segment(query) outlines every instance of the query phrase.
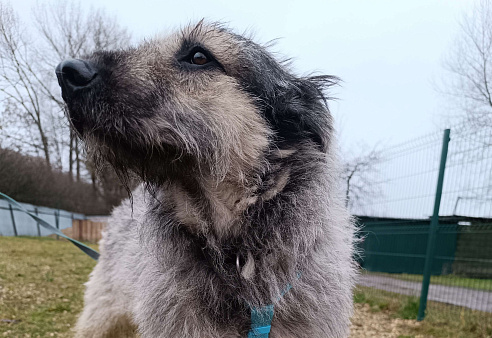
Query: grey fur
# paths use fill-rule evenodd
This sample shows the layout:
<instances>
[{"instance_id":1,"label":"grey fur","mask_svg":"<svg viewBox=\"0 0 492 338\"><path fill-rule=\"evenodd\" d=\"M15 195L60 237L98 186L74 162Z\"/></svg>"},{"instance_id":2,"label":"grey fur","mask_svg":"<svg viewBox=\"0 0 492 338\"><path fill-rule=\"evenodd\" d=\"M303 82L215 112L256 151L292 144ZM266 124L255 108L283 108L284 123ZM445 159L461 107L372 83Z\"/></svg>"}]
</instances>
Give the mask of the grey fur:
<instances>
[{"instance_id":1,"label":"grey fur","mask_svg":"<svg viewBox=\"0 0 492 338\"><path fill-rule=\"evenodd\" d=\"M291 74L285 65L274 60L263 47L218 25L199 23L168 37L156 39L130 50L96 53L87 59L99 69L99 79L90 89L66 100L71 120L94 158L110 162L124 181L135 173L144 183L133 192L132 197L114 210L100 245L101 257L87 284L84 310L76 326L76 337L131 337L136 331L143 337L246 337L250 324L249 306L276 304L270 337L348 337L355 272L353 261L354 228L338 190L339 170L330 115L322 88L333 83L333 77L300 78ZM200 45L214 61L204 67L190 64L186 53ZM289 283L293 288L284 295L280 295Z\"/></svg>"}]
</instances>

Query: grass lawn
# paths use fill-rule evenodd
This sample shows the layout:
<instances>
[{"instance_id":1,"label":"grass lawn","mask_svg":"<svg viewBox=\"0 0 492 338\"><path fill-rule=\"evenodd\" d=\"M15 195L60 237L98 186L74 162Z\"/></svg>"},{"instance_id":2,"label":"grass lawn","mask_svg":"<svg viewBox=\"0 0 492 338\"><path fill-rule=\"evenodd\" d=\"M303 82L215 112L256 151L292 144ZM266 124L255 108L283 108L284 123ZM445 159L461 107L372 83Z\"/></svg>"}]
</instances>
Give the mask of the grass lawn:
<instances>
[{"instance_id":1,"label":"grass lawn","mask_svg":"<svg viewBox=\"0 0 492 338\"><path fill-rule=\"evenodd\" d=\"M453 275L444 275L442 276L431 276L431 284L438 284L442 285L462 287L480 290L492 291L492 279L483 279L469 278L461 277ZM422 275L408 274L396 274L373 272L363 272L365 273L378 275L390 277L406 281L422 282Z\"/></svg>"},{"instance_id":2,"label":"grass lawn","mask_svg":"<svg viewBox=\"0 0 492 338\"><path fill-rule=\"evenodd\" d=\"M406 337L454 337L459 338L492 337L492 314L483 312L470 310L437 302L428 302L426 318L418 325L410 327L411 335ZM366 287L358 287L355 292L353 300L357 303L366 303L370 305L373 312L385 312L394 318L409 319L416 319L418 313L419 301L418 297L407 296Z\"/></svg>"},{"instance_id":3,"label":"grass lawn","mask_svg":"<svg viewBox=\"0 0 492 338\"><path fill-rule=\"evenodd\" d=\"M76 318L83 306L83 285L87 280L90 272L96 263L70 243L49 238L0 237L0 336L8 337L71 336L71 329L75 323Z\"/></svg>"},{"instance_id":4,"label":"grass lawn","mask_svg":"<svg viewBox=\"0 0 492 338\"><path fill-rule=\"evenodd\" d=\"M52 336L71 337L74 324L83 304L83 284L96 263L68 242L47 238L0 237L0 337L48 337ZM431 301L428 306L428 314L426 319L418 325L411 326L411 337L492 337L492 314L468 310ZM418 298L410 297L368 288L361 287L356 290L354 297L355 302L369 304L372 312L384 312L395 318L411 319L416 318L418 307Z\"/></svg>"}]
</instances>

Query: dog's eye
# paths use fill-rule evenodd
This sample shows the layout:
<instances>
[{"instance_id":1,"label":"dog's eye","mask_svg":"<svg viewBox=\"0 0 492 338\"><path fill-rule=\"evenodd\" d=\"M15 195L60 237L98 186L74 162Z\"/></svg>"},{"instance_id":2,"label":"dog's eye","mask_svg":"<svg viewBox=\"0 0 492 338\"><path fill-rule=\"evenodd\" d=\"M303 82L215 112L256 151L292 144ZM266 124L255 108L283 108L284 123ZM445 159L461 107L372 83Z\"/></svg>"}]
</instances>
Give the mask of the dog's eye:
<instances>
[{"instance_id":1,"label":"dog's eye","mask_svg":"<svg viewBox=\"0 0 492 338\"><path fill-rule=\"evenodd\" d=\"M194 53L190 61L193 64L199 65L203 65L209 62L209 60L205 54L201 52L198 52Z\"/></svg>"},{"instance_id":2,"label":"dog's eye","mask_svg":"<svg viewBox=\"0 0 492 338\"><path fill-rule=\"evenodd\" d=\"M177 59L180 63L183 70L196 71L202 71L218 69L225 73L223 66L215 59L212 53L203 48L199 46L196 46L183 55Z\"/></svg>"}]
</instances>

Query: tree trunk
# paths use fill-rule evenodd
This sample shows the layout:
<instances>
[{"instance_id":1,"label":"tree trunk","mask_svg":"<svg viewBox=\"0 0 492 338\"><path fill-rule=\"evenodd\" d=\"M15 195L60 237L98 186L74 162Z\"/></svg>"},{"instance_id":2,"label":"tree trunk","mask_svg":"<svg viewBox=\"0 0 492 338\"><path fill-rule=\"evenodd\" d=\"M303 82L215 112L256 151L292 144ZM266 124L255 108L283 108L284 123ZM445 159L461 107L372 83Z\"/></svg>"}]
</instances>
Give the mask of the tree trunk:
<instances>
[{"instance_id":1,"label":"tree trunk","mask_svg":"<svg viewBox=\"0 0 492 338\"><path fill-rule=\"evenodd\" d=\"M73 148L74 134L72 130L73 129L70 129L70 133L69 148L69 176L71 181L73 181L73 153L74 149Z\"/></svg>"},{"instance_id":2,"label":"tree trunk","mask_svg":"<svg viewBox=\"0 0 492 338\"><path fill-rule=\"evenodd\" d=\"M45 134L44 131L41 126L40 121L38 121L37 126L40 133L41 140L45 157L46 162L49 169L51 169L51 165L49 149L48 139Z\"/></svg>"},{"instance_id":3,"label":"tree trunk","mask_svg":"<svg viewBox=\"0 0 492 338\"><path fill-rule=\"evenodd\" d=\"M79 182L80 182L80 165L79 142L77 137L75 137L75 144L76 162L76 181Z\"/></svg>"}]
</instances>

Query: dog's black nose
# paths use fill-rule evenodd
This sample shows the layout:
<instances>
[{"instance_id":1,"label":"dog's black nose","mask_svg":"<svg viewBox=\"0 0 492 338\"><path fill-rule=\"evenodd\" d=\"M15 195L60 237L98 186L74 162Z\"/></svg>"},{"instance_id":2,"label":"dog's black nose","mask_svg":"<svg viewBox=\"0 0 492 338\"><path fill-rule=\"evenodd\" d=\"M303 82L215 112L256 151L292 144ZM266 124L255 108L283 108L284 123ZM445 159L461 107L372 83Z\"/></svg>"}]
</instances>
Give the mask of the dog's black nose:
<instances>
[{"instance_id":1,"label":"dog's black nose","mask_svg":"<svg viewBox=\"0 0 492 338\"><path fill-rule=\"evenodd\" d=\"M86 61L75 59L70 59L62 62L56 67L56 73L60 87L62 88L62 95L64 99L70 98L75 91L79 89L90 87L93 83L98 74L95 66L92 64Z\"/></svg>"}]
</instances>

